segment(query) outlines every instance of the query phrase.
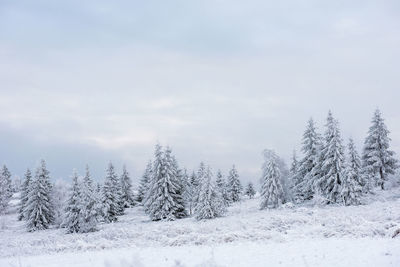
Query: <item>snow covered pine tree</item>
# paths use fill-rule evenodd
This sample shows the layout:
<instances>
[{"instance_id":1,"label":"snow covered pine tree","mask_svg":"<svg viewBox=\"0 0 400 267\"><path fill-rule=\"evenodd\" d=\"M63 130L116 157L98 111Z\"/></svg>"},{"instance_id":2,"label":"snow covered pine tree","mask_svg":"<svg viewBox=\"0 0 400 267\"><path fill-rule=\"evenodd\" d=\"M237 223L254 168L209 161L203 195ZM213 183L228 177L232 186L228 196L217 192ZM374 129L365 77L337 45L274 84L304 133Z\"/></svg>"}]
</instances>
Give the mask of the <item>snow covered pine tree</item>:
<instances>
[{"instance_id":1,"label":"snow covered pine tree","mask_svg":"<svg viewBox=\"0 0 400 267\"><path fill-rule=\"evenodd\" d=\"M314 185L315 179L312 172L318 163L319 158L318 158L321 141L320 135L317 133L314 121L311 117L307 124L306 130L303 135L302 147L303 157L298 164L298 169L296 174L293 178L293 182L295 199L299 202L311 199L314 193Z\"/></svg>"},{"instance_id":2,"label":"snow covered pine tree","mask_svg":"<svg viewBox=\"0 0 400 267\"><path fill-rule=\"evenodd\" d=\"M207 167L203 178L200 182L200 192L198 201L195 208L195 214L196 220L209 219L221 216L226 212L226 207L223 200L221 196L212 183L211 179L212 177L212 173L210 167Z\"/></svg>"},{"instance_id":3,"label":"snow covered pine tree","mask_svg":"<svg viewBox=\"0 0 400 267\"><path fill-rule=\"evenodd\" d=\"M94 188L93 183L88 166L86 166L86 173L83 179L80 192L80 201L81 205L80 210L79 232L82 233L92 232L96 230L99 215L98 214L98 209L97 205L96 193Z\"/></svg>"},{"instance_id":4,"label":"snow covered pine tree","mask_svg":"<svg viewBox=\"0 0 400 267\"><path fill-rule=\"evenodd\" d=\"M153 166L152 165L152 161L149 161L144 172L140 181L140 182L136 199L137 202L143 205L145 203L145 199L149 189L150 184L151 184L150 180L152 175L152 170Z\"/></svg>"},{"instance_id":5,"label":"snow covered pine tree","mask_svg":"<svg viewBox=\"0 0 400 267\"><path fill-rule=\"evenodd\" d=\"M7 165L3 165L0 175L0 214L5 213L7 208L9 204L9 202L12 196L12 191L11 174L6 166Z\"/></svg>"},{"instance_id":6,"label":"snow covered pine tree","mask_svg":"<svg viewBox=\"0 0 400 267\"><path fill-rule=\"evenodd\" d=\"M28 168L25 174L24 179L21 190L20 200L20 204L18 212L19 212L18 220L22 220L25 219L25 214L26 204L28 200L29 191L30 183L32 179L32 175L30 170Z\"/></svg>"},{"instance_id":7,"label":"snow covered pine tree","mask_svg":"<svg viewBox=\"0 0 400 267\"><path fill-rule=\"evenodd\" d=\"M46 164L44 160L42 160L40 165L37 169L34 178L30 184L29 192L27 201L25 214L27 222L27 227L28 231L34 231L48 229L54 220L54 210L51 197L52 190L52 186L50 181L49 172L46 167Z\"/></svg>"},{"instance_id":8,"label":"snow covered pine tree","mask_svg":"<svg viewBox=\"0 0 400 267\"><path fill-rule=\"evenodd\" d=\"M177 165L171 154L171 149L167 148L164 153L161 146L157 143L155 150L155 156L151 181L152 183L150 187L149 194L145 204L145 208L151 219L155 221L160 220L174 220L185 215L185 210L182 193L182 186L179 180L177 170Z\"/></svg>"},{"instance_id":9,"label":"snow covered pine tree","mask_svg":"<svg viewBox=\"0 0 400 267\"><path fill-rule=\"evenodd\" d=\"M284 199L284 193L281 180L281 174L276 161L276 155L270 155L272 156L266 157L266 161L263 165L262 169L263 169L262 181L261 192L261 198L262 200L261 205L261 209L268 208L274 208L278 207L283 203Z\"/></svg>"},{"instance_id":10,"label":"snow covered pine tree","mask_svg":"<svg viewBox=\"0 0 400 267\"><path fill-rule=\"evenodd\" d=\"M231 202L236 202L240 201L242 192L243 189L239 179L239 176L235 167L235 165L233 165L233 166L229 173L228 178L228 192L229 198Z\"/></svg>"},{"instance_id":11,"label":"snow covered pine tree","mask_svg":"<svg viewBox=\"0 0 400 267\"><path fill-rule=\"evenodd\" d=\"M80 230L80 224L81 218L80 220L81 212L81 199L77 172L74 170L72 177L72 185L71 187L69 196L65 210L66 213L65 220L62 225L67 229L67 233L78 233Z\"/></svg>"},{"instance_id":12,"label":"snow covered pine tree","mask_svg":"<svg viewBox=\"0 0 400 267\"><path fill-rule=\"evenodd\" d=\"M135 202L132 190L132 185L130 177L125 165L123 167L123 172L121 176L120 181L122 196L123 208L127 208L132 207L135 205Z\"/></svg>"},{"instance_id":13,"label":"snow covered pine tree","mask_svg":"<svg viewBox=\"0 0 400 267\"><path fill-rule=\"evenodd\" d=\"M216 188L221 196L223 200L225 206L228 206L230 203L230 199L228 194L227 185L225 180L220 170L217 171L216 182Z\"/></svg>"},{"instance_id":14,"label":"snow covered pine tree","mask_svg":"<svg viewBox=\"0 0 400 267\"><path fill-rule=\"evenodd\" d=\"M253 183L249 182L246 188L245 193L245 194L251 199L255 196L256 192L254 188Z\"/></svg>"},{"instance_id":15,"label":"snow covered pine tree","mask_svg":"<svg viewBox=\"0 0 400 267\"><path fill-rule=\"evenodd\" d=\"M104 184L103 189L103 213L104 221L108 223L117 221L117 217L120 213L120 190L118 187L119 182L116 174L115 173L113 164L110 162L107 169L107 173Z\"/></svg>"},{"instance_id":16,"label":"snow covered pine tree","mask_svg":"<svg viewBox=\"0 0 400 267\"><path fill-rule=\"evenodd\" d=\"M384 188L384 184L390 174L394 174L396 169L398 168L398 162L394 157L394 152L390 148L390 142L391 140L388 136L389 132L385 124L379 109L377 109L374 114L371 127L369 128L368 135L364 143L364 147L362 155L362 163L364 178L366 185L366 191L370 191L374 185L380 186L383 191Z\"/></svg>"},{"instance_id":17,"label":"snow covered pine tree","mask_svg":"<svg viewBox=\"0 0 400 267\"><path fill-rule=\"evenodd\" d=\"M360 202L360 197L362 193L362 182L360 181L361 177L361 161L359 156L356 150L355 145L353 139L350 138L348 146L348 157L346 167L345 174L343 178L341 193L344 205L358 205Z\"/></svg>"}]
</instances>

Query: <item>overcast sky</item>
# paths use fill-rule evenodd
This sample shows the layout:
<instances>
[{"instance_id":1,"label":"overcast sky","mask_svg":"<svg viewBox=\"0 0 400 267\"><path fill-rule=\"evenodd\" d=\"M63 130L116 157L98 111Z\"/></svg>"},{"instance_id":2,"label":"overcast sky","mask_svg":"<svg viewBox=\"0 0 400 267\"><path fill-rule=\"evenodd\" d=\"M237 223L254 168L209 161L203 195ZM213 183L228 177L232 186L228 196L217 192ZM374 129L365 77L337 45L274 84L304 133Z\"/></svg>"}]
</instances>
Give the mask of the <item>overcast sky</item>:
<instances>
[{"instance_id":1,"label":"overcast sky","mask_svg":"<svg viewBox=\"0 0 400 267\"><path fill-rule=\"evenodd\" d=\"M375 108L380 106L391 134L393 149L400 154L400 0L352 1L239 1L231 0L208 1L28 1L0 0L0 163L6 163L14 174L21 175L27 167L34 168L40 158L46 159L53 178L68 178L75 167L83 174L85 164L89 163L96 178L103 179L107 162L111 159L120 170L124 162L135 179L141 175L157 141L172 148L181 165L193 169L203 160L215 169L220 168L226 173L234 162L244 180L258 181L264 148L272 148L285 159L289 159L293 149L299 150L306 121L313 116L321 132L329 109L340 122L344 140L354 137L360 151Z\"/></svg>"}]
</instances>

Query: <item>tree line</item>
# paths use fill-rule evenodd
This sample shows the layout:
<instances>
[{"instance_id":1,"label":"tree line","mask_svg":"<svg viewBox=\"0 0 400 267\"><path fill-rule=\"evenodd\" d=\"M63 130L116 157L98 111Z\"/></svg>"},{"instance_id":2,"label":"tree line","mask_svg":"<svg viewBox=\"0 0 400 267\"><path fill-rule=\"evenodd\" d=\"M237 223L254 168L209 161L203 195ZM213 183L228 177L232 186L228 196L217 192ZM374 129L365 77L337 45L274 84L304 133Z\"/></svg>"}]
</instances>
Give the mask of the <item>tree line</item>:
<instances>
[{"instance_id":1,"label":"tree line","mask_svg":"<svg viewBox=\"0 0 400 267\"><path fill-rule=\"evenodd\" d=\"M294 153L289 173L285 175L285 167L280 158L273 152L269 151L265 152L265 162L263 166L263 173L261 193L263 199L261 207L276 207L289 201L293 201L297 203L312 200L320 204L332 204L355 205L360 204L360 197L364 194L370 193L375 187L385 190L385 183L388 179L389 175L393 175L399 166L398 161L394 156L395 154L390 148L389 132L378 108L374 113L364 145L361 157L357 151L353 139L349 138L346 155L340 130L339 123L329 110L326 122L324 135L319 134L312 118L308 122L303 136L301 149L303 156L299 161Z\"/></svg>"},{"instance_id":2,"label":"tree line","mask_svg":"<svg viewBox=\"0 0 400 267\"><path fill-rule=\"evenodd\" d=\"M95 231L99 222L110 223L117 221L119 216L123 215L126 208L141 205L151 221L174 220L191 216L199 220L215 218L225 214L228 206L235 202L240 202L243 193L252 199L256 193L252 182L243 188L234 164L226 179L219 170L214 175L211 167L201 162L198 169L190 174L185 168L181 168L170 147L164 148L158 143L155 147L153 159L149 161L141 178L137 193L133 193L130 175L124 165L122 174L118 176L112 163L108 165L103 185L94 182L87 165L84 177L80 178L77 172L73 171L72 180L67 199L60 204L55 204L54 189L45 161L43 159L33 176L29 168L25 174L21 189L18 220L25 220L28 231L34 231L46 229L59 220L59 226L64 227L68 233L82 233ZM299 160L294 152L290 169L287 168L285 162L273 150L265 150L262 170L260 196L261 208L276 208L286 203L301 203L307 201L312 201L323 204L359 205L362 194L368 194L378 187L383 190L389 175L394 174L399 165L390 146L389 133L379 110L376 109L366 138L361 157L358 153L353 140L349 139L346 156L338 122L329 111L323 136L319 133L312 118L308 121L302 140L302 156ZM4 212L12 195L11 175L5 165L0 172L0 212ZM56 212L56 205L61 206L62 212Z\"/></svg>"}]
</instances>

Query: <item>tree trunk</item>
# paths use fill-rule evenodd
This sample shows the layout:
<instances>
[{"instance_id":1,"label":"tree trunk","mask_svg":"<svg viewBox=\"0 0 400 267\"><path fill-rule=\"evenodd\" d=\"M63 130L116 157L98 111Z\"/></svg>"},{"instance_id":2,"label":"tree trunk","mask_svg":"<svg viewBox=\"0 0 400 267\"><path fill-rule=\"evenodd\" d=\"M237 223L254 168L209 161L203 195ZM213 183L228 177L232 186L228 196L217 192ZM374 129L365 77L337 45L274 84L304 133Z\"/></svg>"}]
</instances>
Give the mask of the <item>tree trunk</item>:
<instances>
[{"instance_id":1,"label":"tree trunk","mask_svg":"<svg viewBox=\"0 0 400 267\"><path fill-rule=\"evenodd\" d=\"M384 190L384 179L382 167L380 167L379 172L380 172L381 184L381 189Z\"/></svg>"}]
</instances>

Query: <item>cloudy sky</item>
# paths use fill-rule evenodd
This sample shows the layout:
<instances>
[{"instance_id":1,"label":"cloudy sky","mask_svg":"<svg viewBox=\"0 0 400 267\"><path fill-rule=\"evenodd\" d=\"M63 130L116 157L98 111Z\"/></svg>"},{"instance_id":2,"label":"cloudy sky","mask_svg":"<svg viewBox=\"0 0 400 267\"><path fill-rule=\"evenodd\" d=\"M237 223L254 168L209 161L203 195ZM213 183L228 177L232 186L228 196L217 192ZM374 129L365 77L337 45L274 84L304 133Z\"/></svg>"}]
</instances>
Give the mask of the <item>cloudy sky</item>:
<instances>
[{"instance_id":1,"label":"cloudy sky","mask_svg":"<svg viewBox=\"0 0 400 267\"><path fill-rule=\"evenodd\" d=\"M344 139L354 137L360 149L375 108L380 106L391 133L393 149L400 154L400 1L369 0L345 1L246 1L226 0L210 1L27 1L0 0L0 163L6 163L14 174L21 175L27 167L34 167L40 158L46 159L53 178L68 178L74 167L82 172L87 162L97 178L102 180L107 162L111 160L120 168L125 162L134 178L140 176L156 142L170 145L182 166L192 169L202 160L226 172L234 162L244 180L258 181L262 159L261 151L265 148L275 149L284 159L289 159L293 149L299 150L302 132L309 117L313 116L321 131L329 108L340 122Z\"/></svg>"}]
</instances>

